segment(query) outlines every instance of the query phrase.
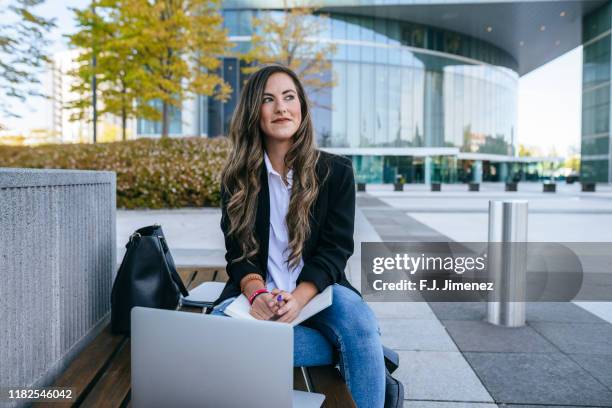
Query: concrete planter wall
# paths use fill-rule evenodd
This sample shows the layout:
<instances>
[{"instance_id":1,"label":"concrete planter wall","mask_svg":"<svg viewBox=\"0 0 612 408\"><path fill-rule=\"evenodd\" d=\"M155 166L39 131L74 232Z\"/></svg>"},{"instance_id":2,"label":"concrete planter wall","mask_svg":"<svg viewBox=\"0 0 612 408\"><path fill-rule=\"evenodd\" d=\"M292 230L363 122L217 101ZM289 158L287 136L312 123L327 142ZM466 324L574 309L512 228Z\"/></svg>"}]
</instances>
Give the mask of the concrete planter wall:
<instances>
[{"instance_id":1,"label":"concrete planter wall","mask_svg":"<svg viewBox=\"0 0 612 408\"><path fill-rule=\"evenodd\" d=\"M115 219L116 215L116 178L114 172L17 169L0 169L0 334L0 388L13 387L38 387L50 384L72 359L107 322L110 309L110 294L116 259Z\"/></svg>"}]
</instances>

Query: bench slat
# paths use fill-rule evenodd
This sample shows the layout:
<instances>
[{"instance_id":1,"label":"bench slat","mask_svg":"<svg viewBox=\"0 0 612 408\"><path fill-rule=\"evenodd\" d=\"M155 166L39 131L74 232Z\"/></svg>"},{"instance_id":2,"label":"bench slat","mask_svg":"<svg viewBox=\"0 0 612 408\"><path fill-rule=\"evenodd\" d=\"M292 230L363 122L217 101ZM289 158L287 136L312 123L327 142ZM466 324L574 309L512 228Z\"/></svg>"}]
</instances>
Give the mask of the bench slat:
<instances>
[{"instance_id":1,"label":"bench slat","mask_svg":"<svg viewBox=\"0 0 612 408\"><path fill-rule=\"evenodd\" d=\"M221 267L192 268L180 267L176 270L189 291L204 282L218 281L219 282L226 282L228 278L225 268Z\"/></svg>"},{"instance_id":2,"label":"bench slat","mask_svg":"<svg viewBox=\"0 0 612 408\"><path fill-rule=\"evenodd\" d=\"M85 399L80 407L99 407L103 406L110 407L120 407L128 397L131 386L131 345L129 340L127 340L118 354L112 361L108 368Z\"/></svg>"},{"instance_id":3,"label":"bench slat","mask_svg":"<svg viewBox=\"0 0 612 408\"><path fill-rule=\"evenodd\" d=\"M34 407L59 406L65 406L76 405L80 403L96 381L103 373L111 360L121 346L126 341L126 336L111 334L110 325L107 325L100 333L72 362L64 372L53 385L55 387L69 387L73 389L73 402L66 404L56 402L51 404L42 402L33 404Z\"/></svg>"}]
</instances>

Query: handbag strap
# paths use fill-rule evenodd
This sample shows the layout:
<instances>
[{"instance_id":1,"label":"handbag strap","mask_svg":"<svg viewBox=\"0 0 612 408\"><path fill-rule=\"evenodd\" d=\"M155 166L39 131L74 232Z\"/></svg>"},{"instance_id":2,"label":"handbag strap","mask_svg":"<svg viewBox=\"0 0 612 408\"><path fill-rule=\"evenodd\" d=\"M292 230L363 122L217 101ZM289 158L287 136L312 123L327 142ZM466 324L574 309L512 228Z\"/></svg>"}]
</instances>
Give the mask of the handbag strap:
<instances>
[{"instance_id":1,"label":"handbag strap","mask_svg":"<svg viewBox=\"0 0 612 408\"><path fill-rule=\"evenodd\" d=\"M385 365L391 374L392 373L399 367L399 354L395 351L383 345L383 352Z\"/></svg>"},{"instance_id":2,"label":"handbag strap","mask_svg":"<svg viewBox=\"0 0 612 408\"><path fill-rule=\"evenodd\" d=\"M170 271L171 276L173 280L179 289L183 297L187 297L189 294L183 282L175 268L174 262L166 262ZM164 252L164 256L169 255L169 248L163 235L158 235L161 244Z\"/></svg>"}]
</instances>

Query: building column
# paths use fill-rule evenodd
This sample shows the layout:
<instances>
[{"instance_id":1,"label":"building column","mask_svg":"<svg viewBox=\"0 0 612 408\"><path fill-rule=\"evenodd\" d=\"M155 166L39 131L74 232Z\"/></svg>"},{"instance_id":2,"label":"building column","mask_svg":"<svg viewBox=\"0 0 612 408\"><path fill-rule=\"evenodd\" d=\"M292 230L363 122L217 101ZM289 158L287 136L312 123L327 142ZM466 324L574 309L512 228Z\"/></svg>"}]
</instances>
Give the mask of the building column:
<instances>
[{"instance_id":1,"label":"building column","mask_svg":"<svg viewBox=\"0 0 612 408\"><path fill-rule=\"evenodd\" d=\"M181 136L194 136L198 135L198 120L199 122L198 113L199 113L198 104L199 99L197 95L189 94L189 96L183 101L181 109L181 118L182 122L181 131Z\"/></svg>"},{"instance_id":2,"label":"building column","mask_svg":"<svg viewBox=\"0 0 612 408\"><path fill-rule=\"evenodd\" d=\"M432 165L432 157L428 156L425 157L424 166L424 181L426 185L430 185L431 183L433 166Z\"/></svg>"},{"instance_id":3,"label":"building column","mask_svg":"<svg viewBox=\"0 0 612 408\"><path fill-rule=\"evenodd\" d=\"M586 103L587 98L595 100L603 85L609 88L610 63L612 59L610 48L609 26L605 25L612 19L612 5L611 1L606 1L597 9L584 16L582 20L582 25L585 29L582 38L583 48L582 75L582 119L580 181L604 182L612 183L612 135L610 131L612 123L612 116L610 108L598 109ZM601 77L598 73L604 66L607 75ZM607 127L603 128L598 124L607 123Z\"/></svg>"},{"instance_id":4,"label":"building column","mask_svg":"<svg viewBox=\"0 0 612 408\"><path fill-rule=\"evenodd\" d=\"M499 180L500 182L504 182L508 181L508 163L504 162L501 162L500 165L500 175Z\"/></svg>"},{"instance_id":5,"label":"building column","mask_svg":"<svg viewBox=\"0 0 612 408\"><path fill-rule=\"evenodd\" d=\"M482 183L482 174L483 170L482 161L480 160L475 160L472 165L472 182L477 183Z\"/></svg>"},{"instance_id":6,"label":"building column","mask_svg":"<svg viewBox=\"0 0 612 408\"><path fill-rule=\"evenodd\" d=\"M424 78L424 100L423 102L424 126L425 147L444 147L444 77L442 73L434 70L426 70Z\"/></svg>"}]
</instances>

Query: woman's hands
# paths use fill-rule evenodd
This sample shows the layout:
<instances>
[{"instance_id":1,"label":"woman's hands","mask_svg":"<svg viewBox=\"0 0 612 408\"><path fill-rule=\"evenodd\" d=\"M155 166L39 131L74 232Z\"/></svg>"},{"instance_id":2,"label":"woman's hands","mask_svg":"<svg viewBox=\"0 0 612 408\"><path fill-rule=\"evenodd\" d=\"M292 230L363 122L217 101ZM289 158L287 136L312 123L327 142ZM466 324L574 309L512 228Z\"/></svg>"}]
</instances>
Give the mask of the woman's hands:
<instances>
[{"instance_id":1,"label":"woman's hands","mask_svg":"<svg viewBox=\"0 0 612 408\"><path fill-rule=\"evenodd\" d=\"M295 320L305 305L316 295L317 291L316 287L311 282L301 282L296 288L293 293L291 293L277 289L273 289L271 293L263 293L257 296L254 300L249 313L258 320L275 320L281 322L289 323ZM257 282L249 286L245 292L251 294L256 290L264 287ZM276 300L279 294L282 298L281 302Z\"/></svg>"},{"instance_id":2,"label":"woman's hands","mask_svg":"<svg viewBox=\"0 0 612 408\"><path fill-rule=\"evenodd\" d=\"M283 300L279 303L280 307L277 309L276 314L278 317L275 321L289 323L293 321L298 316L305 304L300 301L299 297L296 297L294 294L279 290L280 289L273 289L271 293L276 300L277 295L281 295Z\"/></svg>"},{"instance_id":3,"label":"woman's hands","mask_svg":"<svg viewBox=\"0 0 612 408\"><path fill-rule=\"evenodd\" d=\"M298 316L304 305L291 293L277 289L273 289L271 293L264 293L256 297L250 309L250 314L258 320L271 320L288 323L292 322ZM282 301L277 301L278 295L282 295Z\"/></svg>"},{"instance_id":4,"label":"woman's hands","mask_svg":"<svg viewBox=\"0 0 612 408\"><path fill-rule=\"evenodd\" d=\"M280 306L276 302L271 293L262 293L255 298L251 306L250 310L250 314L254 317L259 320L269 320L275 316Z\"/></svg>"},{"instance_id":5,"label":"woman's hands","mask_svg":"<svg viewBox=\"0 0 612 408\"><path fill-rule=\"evenodd\" d=\"M258 320L268 320L274 316L279 307L273 299L271 293L261 293L255 297L252 301L251 307L249 313ZM263 278L256 274L252 273L245 276L241 282L241 290L248 299L259 290L265 290L265 286Z\"/></svg>"}]
</instances>

